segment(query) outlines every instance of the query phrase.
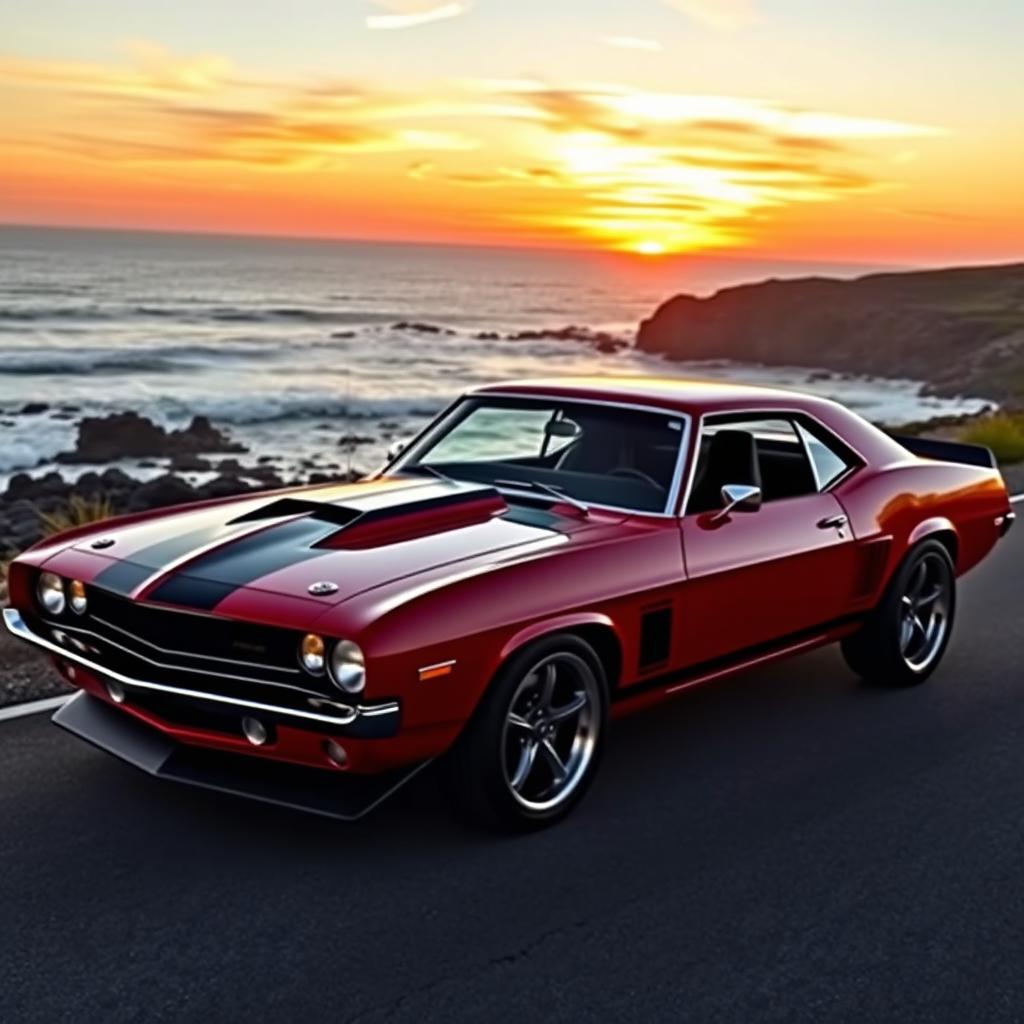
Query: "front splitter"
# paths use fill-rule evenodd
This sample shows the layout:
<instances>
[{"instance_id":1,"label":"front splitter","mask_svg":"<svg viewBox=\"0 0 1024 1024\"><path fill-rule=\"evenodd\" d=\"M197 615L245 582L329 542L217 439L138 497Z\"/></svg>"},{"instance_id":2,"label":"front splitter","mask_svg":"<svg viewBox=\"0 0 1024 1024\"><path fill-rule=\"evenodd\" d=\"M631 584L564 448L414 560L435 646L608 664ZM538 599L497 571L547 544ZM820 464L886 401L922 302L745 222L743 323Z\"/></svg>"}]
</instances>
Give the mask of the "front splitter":
<instances>
[{"instance_id":1,"label":"front splitter","mask_svg":"<svg viewBox=\"0 0 1024 1024\"><path fill-rule=\"evenodd\" d=\"M391 772L373 775L346 774L253 757L218 752L179 743L159 731L114 708L83 691L67 702L53 716L52 721L63 729L155 777L346 821L354 821L366 815L431 762L425 761Z\"/></svg>"}]
</instances>

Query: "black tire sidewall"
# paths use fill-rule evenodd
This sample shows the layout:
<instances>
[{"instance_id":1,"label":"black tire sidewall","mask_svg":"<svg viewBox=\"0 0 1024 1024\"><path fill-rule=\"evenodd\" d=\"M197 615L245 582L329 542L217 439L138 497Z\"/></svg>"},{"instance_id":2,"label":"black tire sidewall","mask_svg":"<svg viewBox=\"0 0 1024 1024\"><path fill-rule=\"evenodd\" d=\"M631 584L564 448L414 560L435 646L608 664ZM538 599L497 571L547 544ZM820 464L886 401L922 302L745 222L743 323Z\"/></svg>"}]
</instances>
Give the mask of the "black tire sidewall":
<instances>
[{"instance_id":1,"label":"black tire sidewall","mask_svg":"<svg viewBox=\"0 0 1024 1024\"><path fill-rule=\"evenodd\" d=\"M607 737L609 696L606 675L599 659L591 646L575 634L559 633L539 638L513 653L496 674L449 758L449 777L461 809L481 823L504 830L528 831L546 826L566 816L584 796L598 770ZM538 811L525 807L512 796L505 781L502 748L504 727L510 704L523 677L532 665L551 654L569 652L584 660L595 676L600 697L595 748L585 774L565 801L548 810Z\"/></svg>"},{"instance_id":2,"label":"black tire sidewall","mask_svg":"<svg viewBox=\"0 0 1024 1024\"><path fill-rule=\"evenodd\" d=\"M956 613L956 577L954 565L947 547L938 540L924 539L911 549L895 572L880 603L862 629L843 646L844 654L852 668L870 682L891 686L912 686L924 682L935 670L941 662L951 638ZM936 553L942 560L948 574L948 605L946 630L937 652L925 668L917 671L907 664L900 648L900 632L902 613L902 600L911 577L923 557Z\"/></svg>"}]
</instances>

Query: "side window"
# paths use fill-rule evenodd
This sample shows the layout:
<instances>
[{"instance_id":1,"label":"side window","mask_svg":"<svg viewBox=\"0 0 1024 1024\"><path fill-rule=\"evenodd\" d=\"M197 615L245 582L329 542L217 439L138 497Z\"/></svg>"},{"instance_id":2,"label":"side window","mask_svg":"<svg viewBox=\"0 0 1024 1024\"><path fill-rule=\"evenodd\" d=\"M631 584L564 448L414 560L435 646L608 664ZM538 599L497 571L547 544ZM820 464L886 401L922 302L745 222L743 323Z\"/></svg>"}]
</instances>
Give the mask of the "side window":
<instances>
[{"instance_id":1,"label":"side window","mask_svg":"<svg viewBox=\"0 0 1024 1024\"><path fill-rule=\"evenodd\" d=\"M798 422L797 427L809 454L819 490L825 489L850 469L852 463L834 449L822 438Z\"/></svg>"},{"instance_id":2,"label":"side window","mask_svg":"<svg viewBox=\"0 0 1024 1024\"><path fill-rule=\"evenodd\" d=\"M691 497L687 509L688 513L709 511L721 507L720 488L727 484L757 484L761 487L763 501L768 502L817 493L817 479L802 437L793 422L784 416L742 419L731 417L707 422L702 431L698 460Z\"/></svg>"}]
</instances>

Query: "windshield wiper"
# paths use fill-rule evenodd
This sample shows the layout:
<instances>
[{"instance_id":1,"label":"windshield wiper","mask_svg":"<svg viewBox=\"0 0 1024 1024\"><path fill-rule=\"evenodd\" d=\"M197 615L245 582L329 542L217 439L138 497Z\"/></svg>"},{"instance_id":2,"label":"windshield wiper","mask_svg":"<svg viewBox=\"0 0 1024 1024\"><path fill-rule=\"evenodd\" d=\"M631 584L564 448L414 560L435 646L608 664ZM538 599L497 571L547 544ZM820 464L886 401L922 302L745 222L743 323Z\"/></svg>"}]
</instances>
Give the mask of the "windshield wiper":
<instances>
[{"instance_id":1,"label":"windshield wiper","mask_svg":"<svg viewBox=\"0 0 1024 1024\"><path fill-rule=\"evenodd\" d=\"M518 480L496 479L494 482L495 486L524 487L536 490L547 494L575 508L585 516L589 516L590 508L585 503L565 493L562 489L550 484L534 480Z\"/></svg>"}]
</instances>

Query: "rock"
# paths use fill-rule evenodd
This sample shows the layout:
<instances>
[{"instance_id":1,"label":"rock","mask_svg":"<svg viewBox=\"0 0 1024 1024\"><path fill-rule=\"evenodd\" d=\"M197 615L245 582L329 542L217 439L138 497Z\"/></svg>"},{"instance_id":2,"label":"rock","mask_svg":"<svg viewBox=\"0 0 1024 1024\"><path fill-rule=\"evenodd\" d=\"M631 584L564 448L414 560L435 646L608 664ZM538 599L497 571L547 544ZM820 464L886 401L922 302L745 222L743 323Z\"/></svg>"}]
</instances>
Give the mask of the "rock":
<instances>
[{"instance_id":1,"label":"rock","mask_svg":"<svg viewBox=\"0 0 1024 1024\"><path fill-rule=\"evenodd\" d=\"M46 412L50 407L48 403L36 402L32 402L24 404L19 411L21 415L37 415Z\"/></svg>"},{"instance_id":2,"label":"rock","mask_svg":"<svg viewBox=\"0 0 1024 1024\"><path fill-rule=\"evenodd\" d=\"M377 440L373 436L350 433L346 433L338 440L338 445L344 447L353 447L373 443Z\"/></svg>"},{"instance_id":3,"label":"rock","mask_svg":"<svg viewBox=\"0 0 1024 1024\"><path fill-rule=\"evenodd\" d=\"M132 511L141 511L190 502L196 500L196 493L193 487L179 477L169 473L139 484L128 501L128 508Z\"/></svg>"},{"instance_id":4,"label":"rock","mask_svg":"<svg viewBox=\"0 0 1024 1024\"><path fill-rule=\"evenodd\" d=\"M594 331L586 327L570 325L560 329L529 329L516 332L505 336L507 340L517 341L528 340L551 340L576 342L590 345L602 353L614 353L629 347L629 342L602 331Z\"/></svg>"},{"instance_id":5,"label":"rock","mask_svg":"<svg viewBox=\"0 0 1024 1024\"><path fill-rule=\"evenodd\" d=\"M245 477L256 481L268 488L273 489L284 487L284 482L274 469L267 467L254 467L245 471Z\"/></svg>"},{"instance_id":6,"label":"rock","mask_svg":"<svg viewBox=\"0 0 1024 1024\"><path fill-rule=\"evenodd\" d=\"M74 491L79 494L86 497L92 496L100 493L103 489L103 482L99 474L93 471L89 471L80 475L74 485Z\"/></svg>"},{"instance_id":7,"label":"rock","mask_svg":"<svg viewBox=\"0 0 1024 1024\"><path fill-rule=\"evenodd\" d=\"M356 337L356 331L347 330L345 331L335 331L330 334L330 338L341 339L350 339Z\"/></svg>"},{"instance_id":8,"label":"rock","mask_svg":"<svg viewBox=\"0 0 1024 1024\"><path fill-rule=\"evenodd\" d=\"M253 489L236 476L218 476L198 489L198 496L202 498L220 498L247 493Z\"/></svg>"},{"instance_id":9,"label":"rock","mask_svg":"<svg viewBox=\"0 0 1024 1024\"><path fill-rule=\"evenodd\" d=\"M205 472L212 471L213 465L210 461L192 453L177 453L170 459L169 468L172 472Z\"/></svg>"},{"instance_id":10,"label":"rock","mask_svg":"<svg viewBox=\"0 0 1024 1024\"><path fill-rule=\"evenodd\" d=\"M100 476L104 489L108 491L122 491L133 490L137 485L137 481L121 470L117 468L109 468L103 472Z\"/></svg>"},{"instance_id":11,"label":"rock","mask_svg":"<svg viewBox=\"0 0 1024 1024\"><path fill-rule=\"evenodd\" d=\"M241 476L246 474L246 468L235 459L226 459L218 462L215 468L217 472L223 476Z\"/></svg>"},{"instance_id":12,"label":"rock","mask_svg":"<svg viewBox=\"0 0 1024 1024\"><path fill-rule=\"evenodd\" d=\"M681 360L729 359L743 362L812 367L856 376L901 377L926 382L936 395L978 395L1008 402L1024 400L1024 381L1018 370L1024 363L1024 263L1010 265L874 274L853 280L814 278L769 281L724 289L705 299L682 293L668 300L638 327L637 349Z\"/></svg>"},{"instance_id":13,"label":"rock","mask_svg":"<svg viewBox=\"0 0 1024 1024\"><path fill-rule=\"evenodd\" d=\"M273 462L280 461L280 457L271 455L262 455L257 459L257 463L261 465L268 464Z\"/></svg>"},{"instance_id":14,"label":"rock","mask_svg":"<svg viewBox=\"0 0 1024 1024\"><path fill-rule=\"evenodd\" d=\"M407 331L424 334L437 335L444 335L451 336L455 334L454 330L427 323L402 321L392 325L392 329L398 331Z\"/></svg>"},{"instance_id":15,"label":"rock","mask_svg":"<svg viewBox=\"0 0 1024 1024\"><path fill-rule=\"evenodd\" d=\"M23 497L27 497L33 492L34 486L33 478L27 473L20 472L13 475L9 480L7 488L4 495L5 501L13 501Z\"/></svg>"},{"instance_id":16,"label":"rock","mask_svg":"<svg viewBox=\"0 0 1024 1024\"><path fill-rule=\"evenodd\" d=\"M77 443L74 451L59 453L57 461L64 464L97 463L116 461L124 458L169 457L180 454L192 454L222 452L244 452L246 447L230 441L226 435L214 427L206 417L196 416L186 428L168 433L164 428L133 411L102 417L86 417L79 422Z\"/></svg>"},{"instance_id":17,"label":"rock","mask_svg":"<svg viewBox=\"0 0 1024 1024\"><path fill-rule=\"evenodd\" d=\"M501 336L498 332L492 331L481 331L474 334L474 338L478 340L499 340Z\"/></svg>"}]
</instances>

